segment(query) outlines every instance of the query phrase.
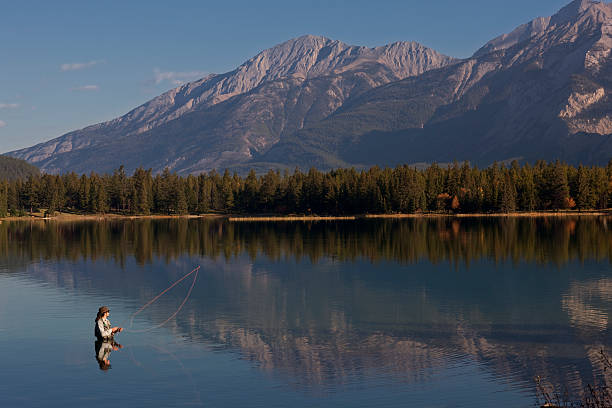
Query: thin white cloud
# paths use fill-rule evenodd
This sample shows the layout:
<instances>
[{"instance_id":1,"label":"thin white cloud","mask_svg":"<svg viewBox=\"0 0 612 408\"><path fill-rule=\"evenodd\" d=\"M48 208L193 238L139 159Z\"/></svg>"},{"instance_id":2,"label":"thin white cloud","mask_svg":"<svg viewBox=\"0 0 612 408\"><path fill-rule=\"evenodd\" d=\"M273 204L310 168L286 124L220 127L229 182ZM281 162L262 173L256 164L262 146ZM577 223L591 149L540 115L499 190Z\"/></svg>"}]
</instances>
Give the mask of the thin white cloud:
<instances>
[{"instance_id":1,"label":"thin white cloud","mask_svg":"<svg viewBox=\"0 0 612 408\"><path fill-rule=\"evenodd\" d=\"M20 104L16 103L0 103L0 109L15 109L20 107Z\"/></svg>"},{"instance_id":2,"label":"thin white cloud","mask_svg":"<svg viewBox=\"0 0 612 408\"><path fill-rule=\"evenodd\" d=\"M85 85L73 88L72 90L75 91L97 91L101 88L97 85L93 85L93 84L91 85Z\"/></svg>"},{"instance_id":3,"label":"thin white cloud","mask_svg":"<svg viewBox=\"0 0 612 408\"><path fill-rule=\"evenodd\" d=\"M106 61L102 60L94 60L92 61L80 63L66 63L61 65L60 68L61 72L80 70L93 67L93 66L104 63Z\"/></svg>"},{"instance_id":4,"label":"thin white cloud","mask_svg":"<svg viewBox=\"0 0 612 408\"><path fill-rule=\"evenodd\" d=\"M208 75L208 72L198 71L179 72L171 71L162 71L156 68L154 71L154 77L152 81L156 86L164 82L168 82L174 85L178 86L183 84L189 82L196 80Z\"/></svg>"},{"instance_id":5,"label":"thin white cloud","mask_svg":"<svg viewBox=\"0 0 612 408\"><path fill-rule=\"evenodd\" d=\"M6 126L7 125L6 122L5 122L1 120L0 121L0 128L2 128Z\"/></svg>"}]
</instances>

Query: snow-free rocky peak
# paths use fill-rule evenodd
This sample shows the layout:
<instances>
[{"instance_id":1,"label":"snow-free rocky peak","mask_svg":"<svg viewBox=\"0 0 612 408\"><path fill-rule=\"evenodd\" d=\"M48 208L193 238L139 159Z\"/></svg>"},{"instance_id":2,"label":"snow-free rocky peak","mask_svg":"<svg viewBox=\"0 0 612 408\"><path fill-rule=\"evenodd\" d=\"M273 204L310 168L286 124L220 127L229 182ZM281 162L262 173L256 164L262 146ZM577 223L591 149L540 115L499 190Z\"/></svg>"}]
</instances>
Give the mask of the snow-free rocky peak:
<instances>
[{"instance_id":1,"label":"snow-free rocky peak","mask_svg":"<svg viewBox=\"0 0 612 408\"><path fill-rule=\"evenodd\" d=\"M413 42L397 42L389 45L372 48L348 45L342 42L319 36L306 35L285 42L263 51L245 62L234 70L223 74L212 74L204 78L172 89L116 119L72 132L58 138L11 154L36 164L47 171L63 171L67 169L87 171L92 164L82 160L86 156L99 157L105 148L110 156L104 164L104 171L117 164L113 162L120 159L129 169L140 165L153 167L156 172L165 166L178 166L179 162L191 171L204 170L236 161L246 161L252 154L266 148L278 140L281 132L302 128L305 123L323 119L342 105L347 98L383 84L451 64L457 60ZM190 135L185 132L196 132L190 140L197 145L198 135L207 135L207 146L216 152L202 153L195 168L187 163L191 158L169 151L162 145L155 149L158 161L138 157L129 160L110 153L119 139L126 148L136 143L145 143L147 148L153 144L151 132L167 132L160 127L179 121L188 114L207 111L214 108L218 113L189 121L191 131L180 125L173 125L182 138ZM163 142L173 149L178 135L164 133Z\"/></svg>"},{"instance_id":2,"label":"snow-free rocky peak","mask_svg":"<svg viewBox=\"0 0 612 408\"><path fill-rule=\"evenodd\" d=\"M612 5L608 3L590 0L575 0L550 17L539 17L518 27L514 31L500 36L490 41L477 51L474 56L478 57L491 52L510 48L516 45L532 41L536 42L556 30L557 34L547 40L559 41L571 38L582 31L595 28L608 20L612 15Z\"/></svg>"}]
</instances>

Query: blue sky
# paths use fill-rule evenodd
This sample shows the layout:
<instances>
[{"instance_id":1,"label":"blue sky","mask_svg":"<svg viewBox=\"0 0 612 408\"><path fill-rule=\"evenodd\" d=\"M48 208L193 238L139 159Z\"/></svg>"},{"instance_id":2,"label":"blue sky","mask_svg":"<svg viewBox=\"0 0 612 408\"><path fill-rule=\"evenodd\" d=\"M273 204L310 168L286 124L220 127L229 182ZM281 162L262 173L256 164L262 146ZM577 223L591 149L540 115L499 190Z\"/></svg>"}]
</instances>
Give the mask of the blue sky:
<instances>
[{"instance_id":1,"label":"blue sky","mask_svg":"<svg viewBox=\"0 0 612 408\"><path fill-rule=\"evenodd\" d=\"M56 1L2 0L0 17L0 153L30 146L85 126L114 118L184 81L196 79L208 73L225 73L262 50L291 38L306 34L322 35L356 45L377 46L396 41L417 41L440 52L457 57L467 57L490 39L534 18L553 14L570 0L495 0L439 1L333 0L293 1L289 0L163 1L110 0L98 1Z\"/></svg>"}]
</instances>

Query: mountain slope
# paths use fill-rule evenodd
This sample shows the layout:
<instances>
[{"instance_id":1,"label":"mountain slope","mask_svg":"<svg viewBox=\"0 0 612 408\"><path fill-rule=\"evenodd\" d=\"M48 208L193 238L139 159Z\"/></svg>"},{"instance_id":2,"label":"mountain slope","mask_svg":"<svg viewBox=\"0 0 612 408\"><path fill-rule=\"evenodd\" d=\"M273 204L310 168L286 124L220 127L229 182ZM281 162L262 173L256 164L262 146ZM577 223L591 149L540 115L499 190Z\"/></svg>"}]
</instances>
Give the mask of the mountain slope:
<instances>
[{"instance_id":1,"label":"mountain slope","mask_svg":"<svg viewBox=\"0 0 612 408\"><path fill-rule=\"evenodd\" d=\"M267 152L263 160L267 162L288 161L304 166L313 164L323 168L341 165L365 165L467 160L486 165L496 160L525 159L563 159L571 162L606 163L612 156L612 102L609 96L612 91L612 64L610 60L612 23L612 5L583 0L572 2L553 17L538 19L488 43L470 59L417 76L384 85L351 99L332 116L283 139Z\"/></svg>"},{"instance_id":2,"label":"mountain slope","mask_svg":"<svg viewBox=\"0 0 612 408\"><path fill-rule=\"evenodd\" d=\"M30 175L34 176L40 174L39 169L25 161L6 156L0 155L0 181L4 180L8 180L25 179Z\"/></svg>"},{"instance_id":3,"label":"mountain slope","mask_svg":"<svg viewBox=\"0 0 612 408\"><path fill-rule=\"evenodd\" d=\"M288 134L327 117L351 97L383 84L398 80L453 63L454 59L442 55L415 43L396 43L376 48L356 47L322 37L303 36L264 51L229 73L210 76L174 89L137 108L120 118L70 133L48 142L9 154L37 164L44 170L54 172L70 170L84 172L92 170L108 171L122 164L131 169L142 165L160 171L167 166L179 172L196 172L248 162L277 142L283 134Z\"/></svg>"}]
</instances>

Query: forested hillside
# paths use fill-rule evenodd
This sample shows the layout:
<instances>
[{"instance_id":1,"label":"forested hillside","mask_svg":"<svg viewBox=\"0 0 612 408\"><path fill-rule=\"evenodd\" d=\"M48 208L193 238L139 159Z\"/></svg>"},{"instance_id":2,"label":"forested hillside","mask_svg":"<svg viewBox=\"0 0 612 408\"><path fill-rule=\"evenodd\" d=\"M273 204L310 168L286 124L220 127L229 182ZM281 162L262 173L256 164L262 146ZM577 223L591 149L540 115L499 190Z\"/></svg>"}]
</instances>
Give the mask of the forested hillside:
<instances>
[{"instance_id":1,"label":"forested hillside","mask_svg":"<svg viewBox=\"0 0 612 408\"><path fill-rule=\"evenodd\" d=\"M44 209L51 214L57 211L84 213L111 213L138 215L159 214L199 214L212 212L226 214L304 214L331 215L439 212L446 213L505 213L521 211L575 209L580 210L606 209L612 201L612 162L606 167L573 167L559 162L551 163L540 161L533 166L514 163L508 167L497 164L482 170L467 164L444 167L434 165L422 170L408 166L382 169L376 166L366 171L351 169L338 169L326 173L313 169L305 173L298 170L291 174L272 171L258 178L253 170L244 178L227 171L222 175L215 171L182 177L167 170L156 176L149 170L139 169L129 177L121 167L111 175L79 175L74 174L30 176L27 181L0 182L0 216Z\"/></svg>"},{"instance_id":2,"label":"forested hillside","mask_svg":"<svg viewBox=\"0 0 612 408\"><path fill-rule=\"evenodd\" d=\"M6 156L0 155L0 180L11 180L24 179L31 175L39 175L39 169L25 161Z\"/></svg>"}]
</instances>

